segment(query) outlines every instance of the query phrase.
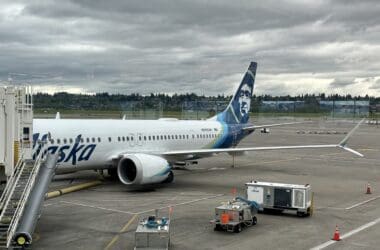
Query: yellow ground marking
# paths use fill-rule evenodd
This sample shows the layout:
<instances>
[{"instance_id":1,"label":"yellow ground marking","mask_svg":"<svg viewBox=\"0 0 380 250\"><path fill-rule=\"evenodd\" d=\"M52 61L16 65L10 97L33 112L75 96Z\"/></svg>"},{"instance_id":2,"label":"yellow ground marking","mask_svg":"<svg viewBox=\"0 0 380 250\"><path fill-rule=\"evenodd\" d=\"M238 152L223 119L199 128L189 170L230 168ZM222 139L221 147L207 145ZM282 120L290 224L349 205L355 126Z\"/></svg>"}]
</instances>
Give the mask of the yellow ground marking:
<instances>
[{"instance_id":1,"label":"yellow ground marking","mask_svg":"<svg viewBox=\"0 0 380 250\"><path fill-rule=\"evenodd\" d=\"M118 235L114 236L114 238L109 242L105 248L105 250L107 250L111 249L112 246L118 241L119 237L119 235L123 233L127 231L128 228L137 217L139 215L135 214L137 215L134 215L120 231L118 234Z\"/></svg>"},{"instance_id":2,"label":"yellow ground marking","mask_svg":"<svg viewBox=\"0 0 380 250\"><path fill-rule=\"evenodd\" d=\"M380 151L379 149L369 148L363 148L358 150L362 151Z\"/></svg>"},{"instance_id":3,"label":"yellow ground marking","mask_svg":"<svg viewBox=\"0 0 380 250\"><path fill-rule=\"evenodd\" d=\"M65 194L77 191L95 186L99 185L103 183L103 182L98 180L96 181L95 181L83 183L65 188L60 189L55 191L50 192L46 194L46 199L54 198L62 195Z\"/></svg>"}]
</instances>

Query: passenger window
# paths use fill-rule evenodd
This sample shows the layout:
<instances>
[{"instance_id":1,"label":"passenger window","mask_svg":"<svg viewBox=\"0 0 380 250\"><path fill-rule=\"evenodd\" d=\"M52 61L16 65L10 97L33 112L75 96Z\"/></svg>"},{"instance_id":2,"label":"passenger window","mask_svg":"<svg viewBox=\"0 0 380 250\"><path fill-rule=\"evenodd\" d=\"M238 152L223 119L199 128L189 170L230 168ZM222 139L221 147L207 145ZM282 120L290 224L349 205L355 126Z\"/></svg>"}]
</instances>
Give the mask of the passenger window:
<instances>
[{"instance_id":1,"label":"passenger window","mask_svg":"<svg viewBox=\"0 0 380 250\"><path fill-rule=\"evenodd\" d=\"M165 135L164 134L164 139L167 140L167 136Z\"/></svg>"},{"instance_id":2,"label":"passenger window","mask_svg":"<svg viewBox=\"0 0 380 250\"><path fill-rule=\"evenodd\" d=\"M99 136L98 138L98 142L100 143L101 142L101 138Z\"/></svg>"},{"instance_id":3,"label":"passenger window","mask_svg":"<svg viewBox=\"0 0 380 250\"><path fill-rule=\"evenodd\" d=\"M178 139L178 137L179 136L175 135L175 139Z\"/></svg>"},{"instance_id":4,"label":"passenger window","mask_svg":"<svg viewBox=\"0 0 380 250\"><path fill-rule=\"evenodd\" d=\"M67 143L67 139L65 137L63 140L64 145L65 144Z\"/></svg>"},{"instance_id":5,"label":"passenger window","mask_svg":"<svg viewBox=\"0 0 380 250\"><path fill-rule=\"evenodd\" d=\"M52 144L54 144L54 139L51 139L50 142Z\"/></svg>"},{"instance_id":6,"label":"passenger window","mask_svg":"<svg viewBox=\"0 0 380 250\"><path fill-rule=\"evenodd\" d=\"M72 138L69 138L69 139L70 144L74 143L73 142Z\"/></svg>"},{"instance_id":7,"label":"passenger window","mask_svg":"<svg viewBox=\"0 0 380 250\"><path fill-rule=\"evenodd\" d=\"M80 142L83 143L84 143L84 139L82 138L80 138Z\"/></svg>"},{"instance_id":8,"label":"passenger window","mask_svg":"<svg viewBox=\"0 0 380 250\"><path fill-rule=\"evenodd\" d=\"M125 141L125 137L123 135L122 139L123 143Z\"/></svg>"},{"instance_id":9,"label":"passenger window","mask_svg":"<svg viewBox=\"0 0 380 250\"><path fill-rule=\"evenodd\" d=\"M140 142L142 139L142 137L140 135L139 138Z\"/></svg>"},{"instance_id":10,"label":"passenger window","mask_svg":"<svg viewBox=\"0 0 380 250\"><path fill-rule=\"evenodd\" d=\"M131 140L132 141L134 141L134 137L132 135Z\"/></svg>"},{"instance_id":11,"label":"passenger window","mask_svg":"<svg viewBox=\"0 0 380 250\"><path fill-rule=\"evenodd\" d=\"M151 136L148 136L149 142L151 140Z\"/></svg>"},{"instance_id":12,"label":"passenger window","mask_svg":"<svg viewBox=\"0 0 380 250\"><path fill-rule=\"evenodd\" d=\"M86 142L89 143L90 141L90 139L88 138L86 138Z\"/></svg>"},{"instance_id":13,"label":"passenger window","mask_svg":"<svg viewBox=\"0 0 380 250\"><path fill-rule=\"evenodd\" d=\"M127 135L126 140L129 141L129 137Z\"/></svg>"},{"instance_id":14,"label":"passenger window","mask_svg":"<svg viewBox=\"0 0 380 250\"><path fill-rule=\"evenodd\" d=\"M144 141L146 141L147 137L145 135L144 137Z\"/></svg>"},{"instance_id":15,"label":"passenger window","mask_svg":"<svg viewBox=\"0 0 380 250\"><path fill-rule=\"evenodd\" d=\"M193 140L195 137L194 133L192 136Z\"/></svg>"},{"instance_id":16,"label":"passenger window","mask_svg":"<svg viewBox=\"0 0 380 250\"><path fill-rule=\"evenodd\" d=\"M163 140L163 135L160 136L161 140Z\"/></svg>"},{"instance_id":17,"label":"passenger window","mask_svg":"<svg viewBox=\"0 0 380 250\"><path fill-rule=\"evenodd\" d=\"M112 140L111 137L108 137L109 142L113 141Z\"/></svg>"},{"instance_id":18,"label":"passenger window","mask_svg":"<svg viewBox=\"0 0 380 250\"><path fill-rule=\"evenodd\" d=\"M61 141L59 140L61 139L57 139L57 144L60 144Z\"/></svg>"},{"instance_id":19,"label":"passenger window","mask_svg":"<svg viewBox=\"0 0 380 250\"><path fill-rule=\"evenodd\" d=\"M94 144L95 142L95 138L93 136L92 141Z\"/></svg>"},{"instance_id":20,"label":"passenger window","mask_svg":"<svg viewBox=\"0 0 380 250\"><path fill-rule=\"evenodd\" d=\"M119 136L118 139L119 143L121 139L120 138Z\"/></svg>"},{"instance_id":21,"label":"passenger window","mask_svg":"<svg viewBox=\"0 0 380 250\"><path fill-rule=\"evenodd\" d=\"M180 135L177 137L180 139L182 139L182 136Z\"/></svg>"},{"instance_id":22,"label":"passenger window","mask_svg":"<svg viewBox=\"0 0 380 250\"><path fill-rule=\"evenodd\" d=\"M155 140L155 136L152 136L152 139Z\"/></svg>"}]
</instances>

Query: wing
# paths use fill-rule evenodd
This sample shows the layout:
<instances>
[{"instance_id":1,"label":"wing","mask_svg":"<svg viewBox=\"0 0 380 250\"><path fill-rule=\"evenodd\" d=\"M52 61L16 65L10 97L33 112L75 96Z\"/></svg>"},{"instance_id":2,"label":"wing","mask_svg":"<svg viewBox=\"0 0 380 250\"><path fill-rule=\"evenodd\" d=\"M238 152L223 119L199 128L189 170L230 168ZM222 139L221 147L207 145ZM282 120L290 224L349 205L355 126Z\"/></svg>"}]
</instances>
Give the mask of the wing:
<instances>
[{"instance_id":1,"label":"wing","mask_svg":"<svg viewBox=\"0 0 380 250\"><path fill-rule=\"evenodd\" d=\"M212 156L219 153L228 153L232 154L237 153L253 151L275 150L294 149L301 149L324 148L336 148L343 149L358 156L363 157L362 154L348 147L347 144L348 140L357 129L364 120L363 119L350 131L344 139L337 144L332 144L310 145L288 146L280 146L258 147L234 148L209 149L182 150L165 152L160 155L170 159L174 159L178 157L191 159L191 158Z\"/></svg>"}]
</instances>

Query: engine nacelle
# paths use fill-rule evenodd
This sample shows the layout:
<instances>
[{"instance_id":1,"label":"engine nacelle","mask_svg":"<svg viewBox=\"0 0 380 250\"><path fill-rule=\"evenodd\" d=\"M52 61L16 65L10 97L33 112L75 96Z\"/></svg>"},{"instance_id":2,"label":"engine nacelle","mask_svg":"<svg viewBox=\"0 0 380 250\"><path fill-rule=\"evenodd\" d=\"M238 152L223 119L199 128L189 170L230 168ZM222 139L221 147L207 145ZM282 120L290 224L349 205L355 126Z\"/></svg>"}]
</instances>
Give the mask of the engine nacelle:
<instances>
[{"instance_id":1,"label":"engine nacelle","mask_svg":"<svg viewBox=\"0 0 380 250\"><path fill-rule=\"evenodd\" d=\"M117 173L120 180L123 184L130 185L139 185L160 183L166 180L171 173L171 169L169 164L166 160L159 156L137 153L135 154L129 154L123 155L118 164L117 169Z\"/></svg>"}]
</instances>

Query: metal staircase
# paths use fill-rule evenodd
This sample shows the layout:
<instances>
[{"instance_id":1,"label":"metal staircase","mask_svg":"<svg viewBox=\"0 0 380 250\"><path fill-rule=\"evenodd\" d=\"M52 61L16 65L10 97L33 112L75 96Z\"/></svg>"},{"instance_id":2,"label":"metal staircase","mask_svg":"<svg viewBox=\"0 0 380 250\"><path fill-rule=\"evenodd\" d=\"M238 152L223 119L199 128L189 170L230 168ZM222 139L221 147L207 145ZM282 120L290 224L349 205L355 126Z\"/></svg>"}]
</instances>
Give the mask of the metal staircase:
<instances>
[{"instance_id":1,"label":"metal staircase","mask_svg":"<svg viewBox=\"0 0 380 250\"><path fill-rule=\"evenodd\" d=\"M22 157L18 161L13 174L9 179L0 200L0 248L4 249L5 248L13 247L13 237L22 216L26 204L34 184L41 165L43 161L43 149L35 160L27 160Z\"/></svg>"}]
</instances>

